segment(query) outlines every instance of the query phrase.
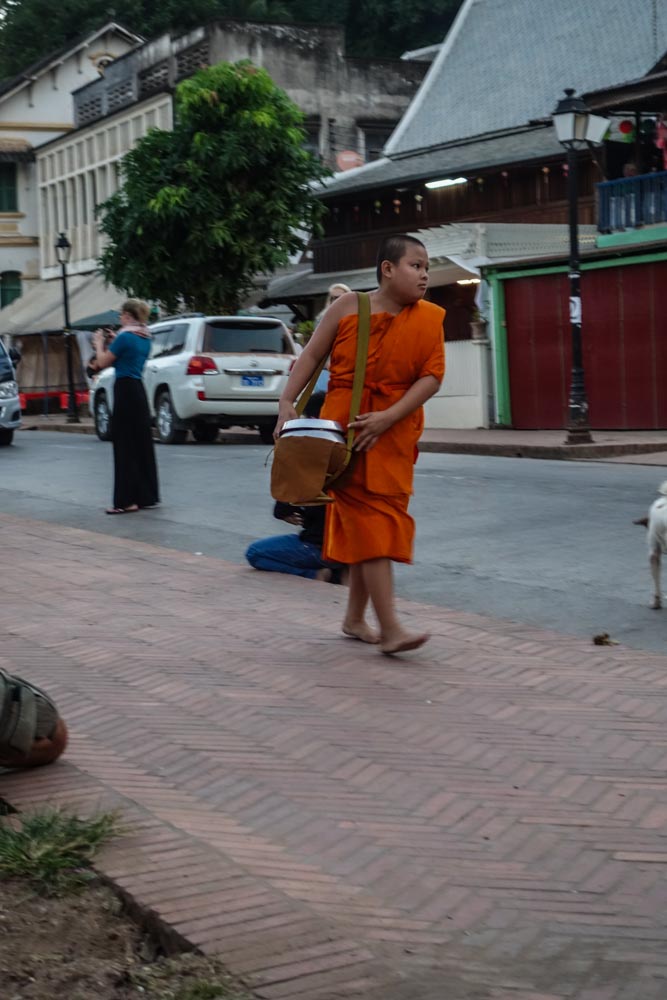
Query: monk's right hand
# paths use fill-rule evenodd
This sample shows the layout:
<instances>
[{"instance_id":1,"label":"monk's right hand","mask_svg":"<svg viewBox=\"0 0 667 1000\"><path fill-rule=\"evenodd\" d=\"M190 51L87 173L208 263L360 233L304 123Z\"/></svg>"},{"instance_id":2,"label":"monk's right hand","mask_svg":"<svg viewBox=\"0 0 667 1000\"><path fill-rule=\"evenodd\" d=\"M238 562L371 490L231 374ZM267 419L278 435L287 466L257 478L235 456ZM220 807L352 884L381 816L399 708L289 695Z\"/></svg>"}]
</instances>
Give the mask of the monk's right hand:
<instances>
[{"instance_id":1,"label":"monk's right hand","mask_svg":"<svg viewBox=\"0 0 667 1000\"><path fill-rule=\"evenodd\" d=\"M275 440L277 440L284 423L289 420L296 419L298 415L292 402L283 402L282 399L279 403L278 417L273 435Z\"/></svg>"}]
</instances>

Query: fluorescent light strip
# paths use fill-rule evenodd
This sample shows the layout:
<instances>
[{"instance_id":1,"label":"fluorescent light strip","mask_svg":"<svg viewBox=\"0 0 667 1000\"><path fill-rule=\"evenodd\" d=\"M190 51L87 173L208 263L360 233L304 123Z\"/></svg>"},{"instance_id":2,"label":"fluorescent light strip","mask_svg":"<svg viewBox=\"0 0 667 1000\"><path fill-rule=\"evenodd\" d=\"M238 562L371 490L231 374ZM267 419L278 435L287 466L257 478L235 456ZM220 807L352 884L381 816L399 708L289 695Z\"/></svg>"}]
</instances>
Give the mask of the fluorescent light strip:
<instances>
[{"instance_id":1,"label":"fluorescent light strip","mask_svg":"<svg viewBox=\"0 0 667 1000\"><path fill-rule=\"evenodd\" d=\"M435 181L426 182L425 187L432 190L447 187L463 184L467 183L467 178L463 177L458 177L456 178L447 178Z\"/></svg>"}]
</instances>

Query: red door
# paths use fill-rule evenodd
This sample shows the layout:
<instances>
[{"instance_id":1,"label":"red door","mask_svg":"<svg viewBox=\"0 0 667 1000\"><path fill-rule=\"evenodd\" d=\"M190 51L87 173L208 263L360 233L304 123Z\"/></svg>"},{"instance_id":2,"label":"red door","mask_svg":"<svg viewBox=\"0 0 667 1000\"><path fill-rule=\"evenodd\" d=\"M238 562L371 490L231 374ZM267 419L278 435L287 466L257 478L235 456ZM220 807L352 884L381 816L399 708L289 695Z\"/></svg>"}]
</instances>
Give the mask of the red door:
<instances>
[{"instance_id":1,"label":"red door","mask_svg":"<svg viewBox=\"0 0 667 1000\"><path fill-rule=\"evenodd\" d=\"M585 272L582 276L582 333L585 377L593 429L667 429L667 309L658 302L661 289L667 287L667 260L656 263L605 268ZM513 426L523 429L554 429L566 426L571 357L567 274L512 279L505 282L505 295L510 385Z\"/></svg>"}]
</instances>

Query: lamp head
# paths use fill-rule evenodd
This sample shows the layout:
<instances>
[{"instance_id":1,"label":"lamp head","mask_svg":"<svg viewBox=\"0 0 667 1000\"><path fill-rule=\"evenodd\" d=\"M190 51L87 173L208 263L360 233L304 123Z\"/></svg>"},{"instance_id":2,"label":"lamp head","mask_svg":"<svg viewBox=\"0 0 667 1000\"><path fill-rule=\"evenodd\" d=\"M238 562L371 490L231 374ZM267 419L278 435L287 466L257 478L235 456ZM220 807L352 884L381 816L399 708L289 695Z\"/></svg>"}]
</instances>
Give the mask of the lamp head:
<instances>
[{"instance_id":1,"label":"lamp head","mask_svg":"<svg viewBox=\"0 0 667 1000\"><path fill-rule=\"evenodd\" d=\"M55 244L55 248L58 261L61 264L66 264L69 262L72 246L64 232L61 232Z\"/></svg>"},{"instance_id":2,"label":"lamp head","mask_svg":"<svg viewBox=\"0 0 667 1000\"><path fill-rule=\"evenodd\" d=\"M576 96L573 88L567 88L553 113L552 117L559 142L567 149L580 149L590 145L598 145L602 143L609 124L607 119L593 114L581 98Z\"/></svg>"}]
</instances>

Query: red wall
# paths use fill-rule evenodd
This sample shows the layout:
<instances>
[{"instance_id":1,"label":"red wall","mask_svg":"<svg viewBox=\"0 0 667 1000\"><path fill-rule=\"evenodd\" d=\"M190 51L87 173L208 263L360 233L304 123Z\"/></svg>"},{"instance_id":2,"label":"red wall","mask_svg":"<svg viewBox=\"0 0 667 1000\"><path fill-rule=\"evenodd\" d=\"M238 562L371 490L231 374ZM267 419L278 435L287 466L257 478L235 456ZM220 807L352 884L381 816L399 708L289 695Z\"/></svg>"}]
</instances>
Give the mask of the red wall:
<instances>
[{"instance_id":1,"label":"red wall","mask_svg":"<svg viewBox=\"0 0 667 1000\"><path fill-rule=\"evenodd\" d=\"M582 279L582 332L585 378L593 429L667 429L667 261L653 263L622 266L583 272ZM566 425L571 356L567 274L510 279L504 282L512 417L514 427L523 429L558 429Z\"/></svg>"}]
</instances>

